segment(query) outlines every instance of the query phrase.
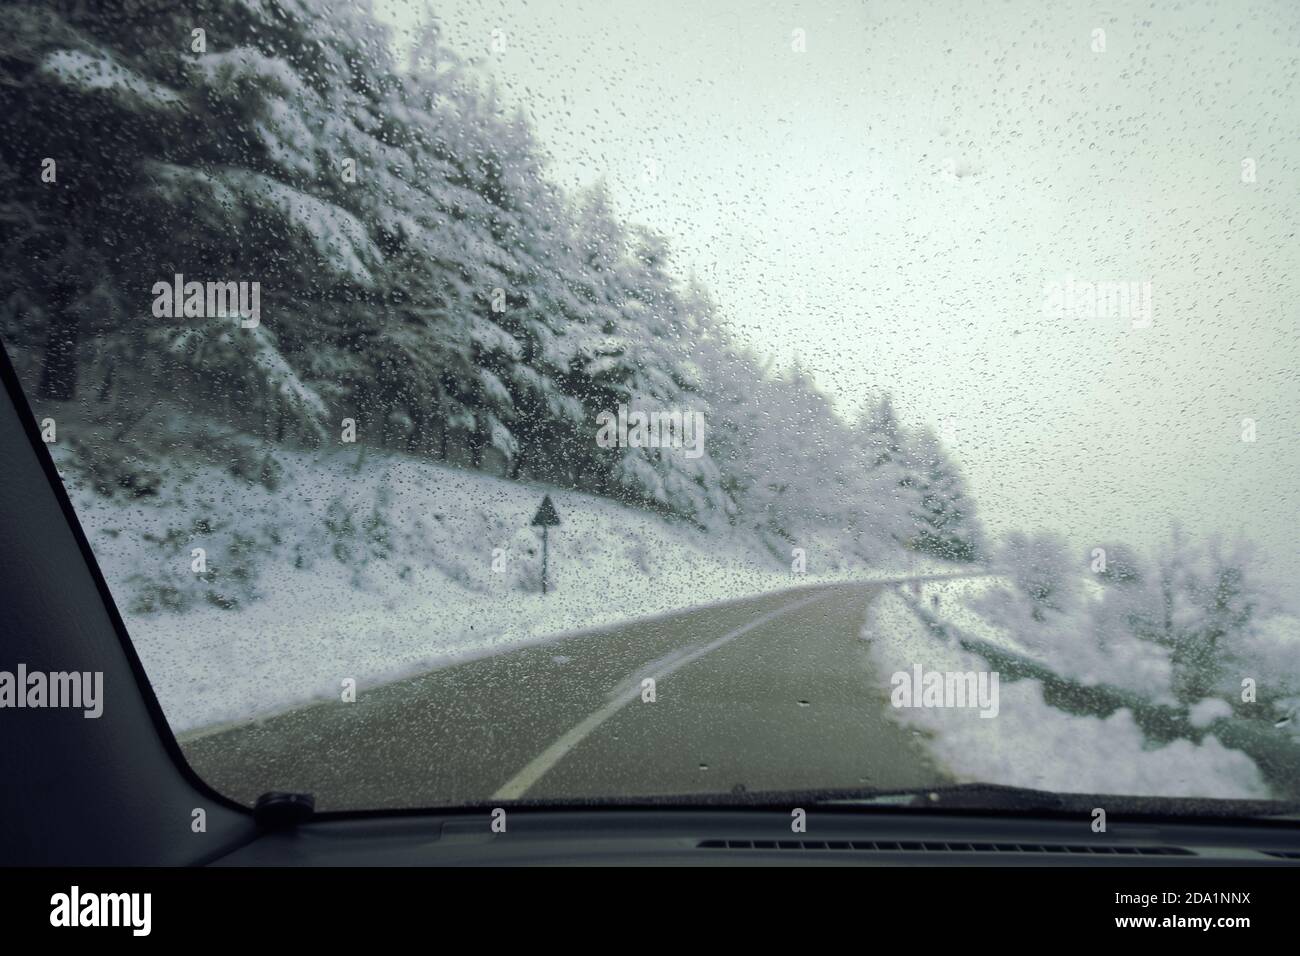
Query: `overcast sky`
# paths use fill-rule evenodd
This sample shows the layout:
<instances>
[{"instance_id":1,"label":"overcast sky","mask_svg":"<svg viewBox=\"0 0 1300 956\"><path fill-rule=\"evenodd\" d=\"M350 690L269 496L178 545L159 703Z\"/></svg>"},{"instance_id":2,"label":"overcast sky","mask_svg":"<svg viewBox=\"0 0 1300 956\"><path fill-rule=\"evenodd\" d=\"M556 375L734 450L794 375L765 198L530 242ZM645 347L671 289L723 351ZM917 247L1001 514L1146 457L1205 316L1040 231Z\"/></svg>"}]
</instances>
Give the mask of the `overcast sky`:
<instances>
[{"instance_id":1,"label":"overcast sky","mask_svg":"<svg viewBox=\"0 0 1300 956\"><path fill-rule=\"evenodd\" d=\"M847 415L876 390L889 390L906 419L943 428L992 530L1050 528L1066 532L1080 548L1121 539L1143 547L1163 537L1172 518L1195 530L1243 533L1263 546L1272 571L1293 582L1300 569L1294 524L1300 512L1300 214L1300 3L1290 0L1200 3L870 0L765 3L742 0L436 0L447 43L497 77L504 102L523 105L553 156L553 176L569 186L605 179L622 214L669 236L682 272L698 272L743 340L782 359L798 354ZM1074 280L1151 282L1151 320L1043 314L1044 288ZM378 11L400 27L419 20L419 5L377 0ZM1256 420L1256 442L1241 440L1246 418ZM1246 159L1254 161L1255 182L1242 182Z\"/></svg>"}]
</instances>

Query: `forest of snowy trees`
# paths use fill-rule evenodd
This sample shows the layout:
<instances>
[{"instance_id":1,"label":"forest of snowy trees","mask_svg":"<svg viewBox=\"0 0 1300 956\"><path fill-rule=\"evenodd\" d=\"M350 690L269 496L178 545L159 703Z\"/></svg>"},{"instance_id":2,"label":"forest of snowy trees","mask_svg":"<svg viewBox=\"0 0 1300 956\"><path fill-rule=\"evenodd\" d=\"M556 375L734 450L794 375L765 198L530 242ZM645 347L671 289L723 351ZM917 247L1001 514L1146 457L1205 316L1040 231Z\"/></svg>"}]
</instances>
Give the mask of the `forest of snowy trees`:
<instances>
[{"instance_id":1,"label":"forest of snowy trees","mask_svg":"<svg viewBox=\"0 0 1300 956\"><path fill-rule=\"evenodd\" d=\"M735 344L706 288L675 273L666 239L620 220L605 189L569 195L548 179L544 151L522 113L502 111L490 85L461 64L430 30L407 63L384 26L348 5L220 0L192 5L135 1L92 14L71 2L0 7L0 99L4 298L0 329L35 401L46 411L73 400L96 408L117 443L164 424L145 419L160 400L178 406L190 422L211 421L286 446L309 448L338 441L340 421L353 419L358 442L498 475L589 491L708 527L727 525L757 534L775 551L819 528L836 529L865 560L889 545L967 561L981 553L980 531L960 476L932 434L902 427L887 397L864 396L861 419L847 422L802 368L777 368ZM645 409L702 411L709 425L704 455L695 458L642 448L600 448L594 440L596 415L622 403ZM260 323L245 329L237 318L156 318L150 288L177 275L189 280L260 283Z\"/></svg>"}]
</instances>

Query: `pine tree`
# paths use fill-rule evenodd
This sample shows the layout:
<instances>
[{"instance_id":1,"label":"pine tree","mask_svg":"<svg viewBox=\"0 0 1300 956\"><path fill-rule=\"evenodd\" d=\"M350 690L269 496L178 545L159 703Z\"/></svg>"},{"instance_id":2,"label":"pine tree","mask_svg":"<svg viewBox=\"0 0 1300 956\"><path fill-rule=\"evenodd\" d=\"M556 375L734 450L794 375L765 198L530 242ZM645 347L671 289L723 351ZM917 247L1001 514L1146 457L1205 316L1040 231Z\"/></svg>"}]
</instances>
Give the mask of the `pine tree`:
<instances>
[{"instance_id":1,"label":"pine tree","mask_svg":"<svg viewBox=\"0 0 1300 956\"><path fill-rule=\"evenodd\" d=\"M38 155L57 156L61 171L57 189L41 189L34 174L14 200L33 225L5 246L7 262L24 255L34 265L26 278L46 305L40 318L47 335L40 392L52 398L74 395L79 345L89 334L144 335L150 285L180 272L189 278L257 281L266 289L265 310L274 315L281 359L291 362L310 336L305 321L336 286L365 286L381 257L358 215L331 199L325 159L349 154L339 141L362 138L356 126L331 117L363 113L358 53L381 36L371 22L354 14L321 15L295 5L260 7L231 1L211 10L206 50L190 44L191 14L168 6L129 5L114 13L69 6L66 13L7 8L0 14L21 40L22 56L8 62L4 88L5 141L14 165L35 171ZM89 289L96 290L108 308L82 308ZM284 380L272 374L259 387L278 393ZM235 349L227 354L234 361L258 351ZM49 245L69 235L66 249ZM296 62L280 54L296 50Z\"/></svg>"},{"instance_id":2,"label":"pine tree","mask_svg":"<svg viewBox=\"0 0 1300 956\"><path fill-rule=\"evenodd\" d=\"M950 561L974 561L982 555L981 531L974 514L974 500L966 493L963 480L931 431L923 430L910 436L908 450L902 459L906 474L901 484L915 496L908 506L914 529L906 544L914 550Z\"/></svg>"}]
</instances>

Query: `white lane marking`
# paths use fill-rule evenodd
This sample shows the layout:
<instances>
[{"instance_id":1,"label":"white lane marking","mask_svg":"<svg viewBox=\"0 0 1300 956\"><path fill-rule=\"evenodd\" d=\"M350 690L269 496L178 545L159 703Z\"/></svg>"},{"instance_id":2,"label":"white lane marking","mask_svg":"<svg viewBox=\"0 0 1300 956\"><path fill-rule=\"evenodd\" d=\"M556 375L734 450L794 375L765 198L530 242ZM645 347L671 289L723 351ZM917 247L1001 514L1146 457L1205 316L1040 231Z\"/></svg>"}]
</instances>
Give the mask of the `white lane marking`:
<instances>
[{"instance_id":1,"label":"white lane marking","mask_svg":"<svg viewBox=\"0 0 1300 956\"><path fill-rule=\"evenodd\" d=\"M639 669L617 685L604 706L584 719L556 740L492 795L493 800L518 799L583 740L624 706L640 696L640 681L646 677L654 677L657 682L744 634L781 616L829 596L834 591L825 591L781 607L743 625L704 645L698 645L688 653L674 652Z\"/></svg>"},{"instance_id":2,"label":"white lane marking","mask_svg":"<svg viewBox=\"0 0 1300 956\"><path fill-rule=\"evenodd\" d=\"M639 694L641 680L646 677L658 678L676 669L673 665L677 664L682 658L698 649L701 646L697 643L685 645L656 660L643 665L636 671L610 689L606 696L607 702L622 698L629 693L634 697Z\"/></svg>"}]
</instances>

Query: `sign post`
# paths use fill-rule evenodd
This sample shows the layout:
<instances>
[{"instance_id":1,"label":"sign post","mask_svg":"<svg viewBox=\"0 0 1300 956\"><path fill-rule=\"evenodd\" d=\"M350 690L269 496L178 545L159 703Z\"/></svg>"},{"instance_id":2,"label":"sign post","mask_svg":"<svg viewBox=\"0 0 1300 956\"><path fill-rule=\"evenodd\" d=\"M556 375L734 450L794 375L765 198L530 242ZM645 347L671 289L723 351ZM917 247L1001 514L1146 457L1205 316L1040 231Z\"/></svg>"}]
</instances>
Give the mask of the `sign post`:
<instances>
[{"instance_id":1,"label":"sign post","mask_svg":"<svg viewBox=\"0 0 1300 956\"><path fill-rule=\"evenodd\" d=\"M542 556L542 572L541 577L543 595L548 594L548 531L550 526L557 526L561 523L559 516L549 496L545 495L540 507L531 522L532 526L542 528L543 541Z\"/></svg>"}]
</instances>

